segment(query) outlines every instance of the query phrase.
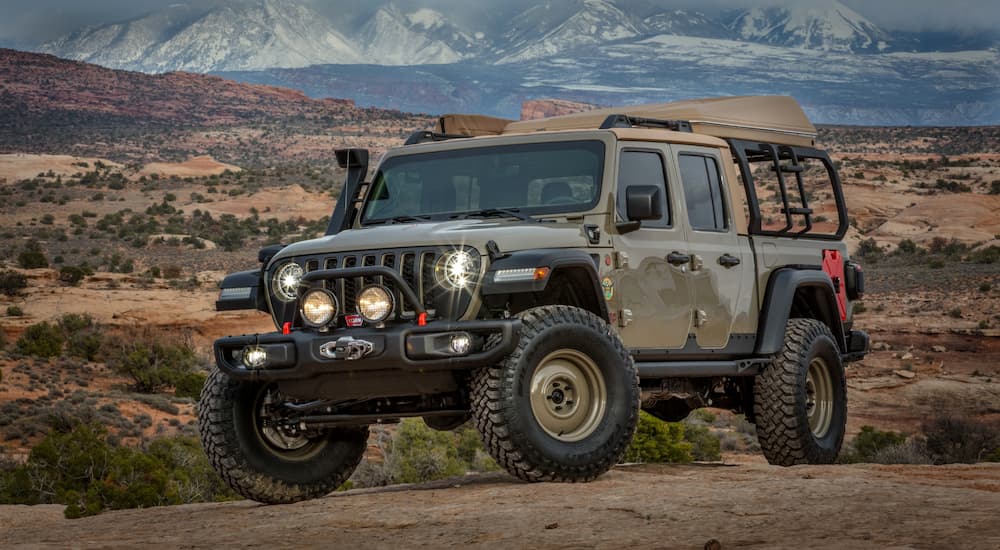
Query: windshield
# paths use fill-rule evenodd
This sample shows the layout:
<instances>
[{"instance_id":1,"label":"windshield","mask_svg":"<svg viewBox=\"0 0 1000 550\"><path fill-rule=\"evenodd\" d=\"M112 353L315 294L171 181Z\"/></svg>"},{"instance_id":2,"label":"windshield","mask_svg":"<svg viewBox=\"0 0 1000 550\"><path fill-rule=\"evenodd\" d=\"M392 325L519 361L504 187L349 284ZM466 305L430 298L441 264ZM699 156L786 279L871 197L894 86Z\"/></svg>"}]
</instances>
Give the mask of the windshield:
<instances>
[{"instance_id":1,"label":"windshield","mask_svg":"<svg viewBox=\"0 0 1000 550\"><path fill-rule=\"evenodd\" d=\"M455 218L475 215L552 214L588 210L596 204L600 193L605 151L603 142L596 140L494 146L397 156L385 161L375 176L363 212L362 223L377 223L391 220L412 221Z\"/></svg>"}]
</instances>

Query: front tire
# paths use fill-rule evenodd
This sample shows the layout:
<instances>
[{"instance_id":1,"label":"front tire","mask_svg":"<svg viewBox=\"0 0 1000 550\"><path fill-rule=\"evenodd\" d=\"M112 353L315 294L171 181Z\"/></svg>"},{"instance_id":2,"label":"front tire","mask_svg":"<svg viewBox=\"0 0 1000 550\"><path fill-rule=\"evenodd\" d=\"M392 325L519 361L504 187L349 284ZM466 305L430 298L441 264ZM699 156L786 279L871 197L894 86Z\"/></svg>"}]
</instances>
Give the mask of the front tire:
<instances>
[{"instance_id":1,"label":"front tire","mask_svg":"<svg viewBox=\"0 0 1000 550\"><path fill-rule=\"evenodd\" d=\"M795 319L788 321L782 353L755 379L754 409L758 439L768 463L785 466L804 464L830 464L837 459L844 437L847 413L846 381L839 350L828 327L817 319Z\"/></svg>"},{"instance_id":2,"label":"front tire","mask_svg":"<svg viewBox=\"0 0 1000 550\"><path fill-rule=\"evenodd\" d=\"M232 489L243 497L267 504L290 503L324 496L343 484L358 465L367 447L368 427L330 429L313 436L290 434L271 426L261 414L262 408L268 407L275 387L256 383L242 383L234 381L217 369L208 376L197 409L202 443L211 464Z\"/></svg>"},{"instance_id":3,"label":"front tire","mask_svg":"<svg viewBox=\"0 0 1000 550\"><path fill-rule=\"evenodd\" d=\"M637 372L633 362L616 333L599 317L582 309L566 306L545 306L527 310L517 316L523 321L518 346L500 365L479 370L472 381L472 413L486 448L497 462L514 476L527 481L591 481L620 461L630 442L637 424L640 398Z\"/></svg>"}]
</instances>

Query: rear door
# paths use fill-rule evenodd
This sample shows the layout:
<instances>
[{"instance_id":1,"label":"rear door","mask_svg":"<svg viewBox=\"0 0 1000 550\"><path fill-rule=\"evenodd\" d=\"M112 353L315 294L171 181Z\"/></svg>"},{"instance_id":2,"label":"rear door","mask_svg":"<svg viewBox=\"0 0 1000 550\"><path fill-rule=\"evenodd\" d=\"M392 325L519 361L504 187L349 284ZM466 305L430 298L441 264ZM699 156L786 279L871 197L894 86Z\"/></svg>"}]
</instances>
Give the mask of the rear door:
<instances>
[{"instance_id":1,"label":"rear door","mask_svg":"<svg viewBox=\"0 0 1000 550\"><path fill-rule=\"evenodd\" d=\"M660 189L661 215L659 219L645 220L637 231L614 235L614 246L617 251L613 275L602 281L606 297L616 305L621 337L626 346L632 350L680 348L686 344L692 321L692 295L687 276L688 248L684 225L676 222L677 200L672 191L679 186L669 183L667 175L674 172L671 163L669 146L663 143L631 143L620 145L618 157L617 218L624 222L626 189L631 185L655 185Z\"/></svg>"},{"instance_id":2,"label":"rear door","mask_svg":"<svg viewBox=\"0 0 1000 550\"><path fill-rule=\"evenodd\" d=\"M683 215L677 216L676 224L685 229L691 253L689 273L693 301L692 324L698 347L704 349L716 349L748 342L752 344L753 334L739 334L740 330L736 330L738 342L729 339L735 328L747 326L747 317L752 313L753 257L746 237L737 235L731 209L734 202L728 192L730 187L724 180L723 160L718 149L692 146L671 145L672 157L680 184L674 186L683 196L677 200L683 204Z\"/></svg>"}]
</instances>

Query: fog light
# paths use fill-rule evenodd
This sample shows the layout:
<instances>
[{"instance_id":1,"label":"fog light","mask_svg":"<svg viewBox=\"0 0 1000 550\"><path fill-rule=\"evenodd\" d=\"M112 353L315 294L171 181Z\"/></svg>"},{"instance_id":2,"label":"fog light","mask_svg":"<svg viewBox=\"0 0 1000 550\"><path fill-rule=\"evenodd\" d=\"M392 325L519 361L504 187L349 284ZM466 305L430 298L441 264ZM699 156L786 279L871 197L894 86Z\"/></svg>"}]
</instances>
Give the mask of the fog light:
<instances>
[{"instance_id":1,"label":"fog light","mask_svg":"<svg viewBox=\"0 0 1000 550\"><path fill-rule=\"evenodd\" d=\"M267 358L267 353L263 348L256 346L247 346L242 353L242 361L247 368L254 369L261 368L266 364Z\"/></svg>"},{"instance_id":2,"label":"fog light","mask_svg":"<svg viewBox=\"0 0 1000 550\"><path fill-rule=\"evenodd\" d=\"M304 322L313 327L321 327L326 325L335 317L338 307L337 301L333 294L323 289L313 289L304 294L301 301L301 312Z\"/></svg>"},{"instance_id":3,"label":"fog light","mask_svg":"<svg viewBox=\"0 0 1000 550\"><path fill-rule=\"evenodd\" d=\"M462 333L456 333L452 335L451 334L450 343L451 350L458 355L464 355L468 354L471 348L471 336L467 333Z\"/></svg>"},{"instance_id":4,"label":"fog light","mask_svg":"<svg viewBox=\"0 0 1000 550\"><path fill-rule=\"evenodd\" d=\"M357 305L358 313L367 321L371 323L379 323L386 320L393 312L395 306L394 299L389 291L383 287L379 286L368 286L359 293L357 300Z\"/></svg>"}]
</instances>

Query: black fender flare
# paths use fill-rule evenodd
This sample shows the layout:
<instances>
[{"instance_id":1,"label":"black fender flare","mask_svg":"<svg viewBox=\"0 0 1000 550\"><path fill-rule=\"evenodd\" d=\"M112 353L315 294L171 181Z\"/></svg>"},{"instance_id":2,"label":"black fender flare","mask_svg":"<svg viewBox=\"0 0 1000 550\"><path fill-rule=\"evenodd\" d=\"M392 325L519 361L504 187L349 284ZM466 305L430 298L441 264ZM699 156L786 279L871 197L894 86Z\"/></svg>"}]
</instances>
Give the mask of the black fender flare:
<instances>
[{"instance_id":1,"label":"black fender flare","mask_svg":"<svg viewBox=\"0 0 1000 550\"><path fill-rule=\"evenodd\" d=\"M592 293L600 315L605 321L609 320L608 308L600 283L597 268L600 256L576 249L533 249L507 253L491 263L484 276L480 291L483 296L507 295L514 294L543 292L551 279L561 271L577 269L584 271L590 284L588 288L580 290ZM498 270L538 268L547 266L551 271L547 278L540 280L505 282L494 282L494 275Z\"/></svg>"},{"instance_id":2,"label":"black fender flare","mask_svg":"<svg viewBox=\"0 0 1000 550\"><path fill-rule=\"evenodd\" d=\"M846 353L847 345L831 278L827 273L818 268L812 269L786 267L775 270L769 278L758 327L755 353L759 355L772 355L779 352L783 346L787 322L790 317L796 294L805 292L814 310L815 317L829 327L835 339L841 354Z\"/></svg>"}]
</instances>

